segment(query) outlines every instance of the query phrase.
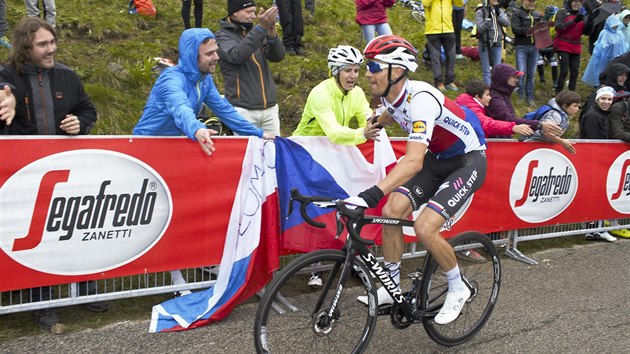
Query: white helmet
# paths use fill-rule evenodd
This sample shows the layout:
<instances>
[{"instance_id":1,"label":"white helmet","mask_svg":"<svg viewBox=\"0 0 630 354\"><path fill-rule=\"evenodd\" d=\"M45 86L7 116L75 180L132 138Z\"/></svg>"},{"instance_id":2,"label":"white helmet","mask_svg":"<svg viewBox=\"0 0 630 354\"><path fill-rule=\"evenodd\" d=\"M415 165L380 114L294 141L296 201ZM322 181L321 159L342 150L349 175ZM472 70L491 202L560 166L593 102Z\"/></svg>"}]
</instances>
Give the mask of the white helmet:
<instances>
[{"instance_id":1,"label":"white helmet","mask_svg":"<svg viewBox=\"0 0 630 354\"><path fill-rule=\"evenodd\" d=\"M344 45L340 45L336 48L330 48L328 56L328 66L332 71L332 75L337 75L340 70L345 67L349 65L361 65L364 61L363 56L359 50L351 46Z\"/></svg>"}]
</instances>

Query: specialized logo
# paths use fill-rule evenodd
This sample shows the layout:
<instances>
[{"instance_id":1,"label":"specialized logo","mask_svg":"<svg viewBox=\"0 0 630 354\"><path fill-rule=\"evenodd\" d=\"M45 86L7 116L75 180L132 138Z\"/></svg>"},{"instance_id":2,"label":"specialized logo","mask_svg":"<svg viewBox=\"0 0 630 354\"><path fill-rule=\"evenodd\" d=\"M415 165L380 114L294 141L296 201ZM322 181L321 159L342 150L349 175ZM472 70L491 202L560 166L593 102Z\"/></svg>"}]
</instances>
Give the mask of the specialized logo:
<instances>
[{"instance_id":1,"label":"specialized logo","mask_svg":"<svg viewBox=\"0 0 630 354\"><path fill-rule=\"evenodd\" d=\"M425 133L426 131L426 122L422 121L414 121L413 124L413 132L416 133Z\"/></svg>"},{"instance_id":2,"label":"specialized logo","mask_svg":"<svg viewBox=\"0 0 630 354\"><path fill-rule=\"evenodd\" d=\"M510 188L510 205L517 217L524 221L532 223L544 222L558 215L570 205L576 194L578 186L578 179L575 167L565 156L551 149L537 149L525 155L516 166L511 179Z\"/></svg>"},{"instance_id":3,"label":"specialized logo","mask_svg":"<svg viewBox=\"0 0 630 354\"><path fill-rule=\"evenodd\" d=\"M167 186L159 174L143 162L127 155L105 150L76 150L47 156L24 167L9 178L0 189L0 246L4 252L17 262L42 272L64 275L86 274L109 270L131 262L149 250L163 235L170 221L172 212L172 200Z\"/></svg>"},{"instance_id":4,"label":"specialized logo","mask_svg":"<svg viewBox=\"0 0 630 354\"><path fill-rule=\"evenodd\" d=\"M626 151L617 158L610 167L608 171L606 185L606 192L608 201L613 209L620 213L626 214L630 214L630 151Z\"/></svg>"}]
</instances>

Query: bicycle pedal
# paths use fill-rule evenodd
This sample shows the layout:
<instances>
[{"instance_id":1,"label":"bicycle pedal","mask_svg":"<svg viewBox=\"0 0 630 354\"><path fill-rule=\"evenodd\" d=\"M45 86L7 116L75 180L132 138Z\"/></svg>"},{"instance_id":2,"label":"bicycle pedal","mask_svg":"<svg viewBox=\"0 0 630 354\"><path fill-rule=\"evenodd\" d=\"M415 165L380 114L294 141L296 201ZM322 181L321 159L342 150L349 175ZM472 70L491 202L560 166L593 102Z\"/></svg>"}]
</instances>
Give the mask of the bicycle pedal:
<instances>
[{"instance_id":1,"label":"bicycle pedal","mask_svg":"<svg viewBox=\"0 0 630 354\"><path fill-rule=\"evenodd\" d=\"M392 307L392 305L388 305L382 305L378 307L377 311L377 315L379 316L390 315Z\"/></svg>"}]
</instances>

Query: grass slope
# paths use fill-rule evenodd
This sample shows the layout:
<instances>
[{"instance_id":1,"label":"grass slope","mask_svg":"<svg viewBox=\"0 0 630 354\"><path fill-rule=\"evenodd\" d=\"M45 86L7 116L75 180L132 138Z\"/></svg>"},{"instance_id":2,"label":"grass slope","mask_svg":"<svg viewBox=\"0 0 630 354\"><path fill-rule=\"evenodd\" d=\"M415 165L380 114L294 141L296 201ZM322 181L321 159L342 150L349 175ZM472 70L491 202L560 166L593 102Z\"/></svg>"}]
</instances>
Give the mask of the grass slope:
<instances>
[{"instance_id":1,"label":"grass slope","mask_svg":"<svg viewBox=\"0 0 630 354\"><path fill-rule=\"evenodd\" d=\"M92 134L111 135L129 134L141 114L154 80L151 71L153 57L160 56L177 59L177 43L183 27L180 12L181 6L179 1L153 1L159 11L156 19L127 14L126 1L65 0L57 2L59 41L58 61L70 66L78 72L98 110L99 120ZM326 56L329 48L341 44L349 44L361 49L366 45L362 41L359 27L354 20L355 8L353 1L318 0L315 18L306 17L304 41L307 56L302 57L288 56L282 63L270 64L277 84L283 135L290 135L299 121L306 98L312 87L327 77ZM417 48L424 48L424 26L414 21L408 8L397 6L388 11L390 24L394 32L408 38ZM479 63L467 59L456 62L456 82L462 88L469 80L481 78ZM213 30L218 29L219 19L225 16L226 1L213 1L204 3L204 25ZM7 18L11 27L26 14L23 0L7 0ZM544 86L537 82L536 94L538 105L546 102L553 94L550 83ZM431 70L421 64L417 72L410 76L414 79L432 82ZM476 45L475 40L470 37L468 32L463 32L463 45ZM522 103L515 101L515 105L520 114L529 111ZM475 3L471 1L468 5L468 18L472 20ZM579 92L585 96L591 91L579 82ZM218 72L214 79L222 92L222 76ZM272 0L260 0L258 6L270 6ZM514 54L508 54L505 61L514 65ZM358 83L369 92L367 82L364 77ZM8 53L6 49L0 48L0 57L5 57ZM457 94L449 91L448 96L454 98ZM392 130L392 135L399 135L400 131ZM582 58L582 67L586 67L586 60ZM550 74L547 67L548 83Z\"/></svg>"}]
</instances>

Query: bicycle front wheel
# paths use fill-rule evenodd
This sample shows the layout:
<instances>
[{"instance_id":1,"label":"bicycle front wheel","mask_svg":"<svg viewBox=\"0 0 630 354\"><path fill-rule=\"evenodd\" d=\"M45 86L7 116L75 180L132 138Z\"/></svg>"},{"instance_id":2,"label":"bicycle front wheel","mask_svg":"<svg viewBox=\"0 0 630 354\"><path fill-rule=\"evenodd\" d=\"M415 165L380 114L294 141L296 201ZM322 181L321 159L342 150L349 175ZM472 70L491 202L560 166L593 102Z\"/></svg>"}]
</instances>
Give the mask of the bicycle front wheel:
<instances>
[{"instance_id":1,"label":"bicycle front wheel","mask_svg":"<svg viewBox=\"0 0 630 354\"><path fill-rule=\"evenodd\" d=\"M292 262L276 275L266 289L257 311L254 327L255 346L258 353L360 353L367 347L376 323L376 291L374 282L363 262L356 258L351 268L352 272L339 288L340 277L346 258L345 252L336 250L320 250L303 255ZM367 296L368 307L356 300L358 296ZM322 282L312 281L311 273L316 274ZM337 289L341 289L341 293L336 297Z\"/></svg>"},{"instance_id":2,"label":"bicycle front wheel","mask_svg":"<svg viewBox=\"0 0 630 354\"><path fill-rule=\"evenodd\" d=\"M453 346L461 344L473 337L484 325L490 316L495 306L500 288L501 274L501 268L498 253L491 240L484 234L477 232L465 232L448 241L454 247L466 248L474 245L478 247L473 249L487 260L481 263L468 260L458 260L460 271L464 279L473 290L470 299L466 302L458 319L446 325L439 325L434 322L432 317L423 318L423 325L428 335L437 343L446 346ZM423 275L423 281L420 293L421 298L419 303L422 310L437 313L443 304L448 288L447 278L430 255L425 264Z\"/></svg>"}]
</instances>

